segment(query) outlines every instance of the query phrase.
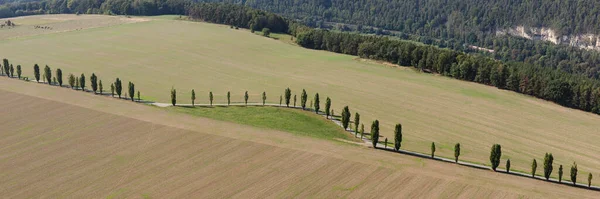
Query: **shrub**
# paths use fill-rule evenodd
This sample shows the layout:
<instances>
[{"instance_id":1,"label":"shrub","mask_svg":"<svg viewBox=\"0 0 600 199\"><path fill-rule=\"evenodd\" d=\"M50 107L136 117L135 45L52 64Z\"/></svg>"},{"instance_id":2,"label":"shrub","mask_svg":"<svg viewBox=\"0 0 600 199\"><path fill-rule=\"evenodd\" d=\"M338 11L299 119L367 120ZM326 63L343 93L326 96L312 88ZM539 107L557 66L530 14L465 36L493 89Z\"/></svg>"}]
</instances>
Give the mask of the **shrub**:
<instances>
[{"instance_id":1,"label":"shrub","mask_svg":"<svg viewBox=\"0 0 600 199\"><path fill-rule=\"evenodd\" d=\"M384 148L387 149L388 138L385 138L384 143Z\"/></svg>"},{"instance_id":2,"label":"shrub","mask_svg":"<svg viewBox=\"0 0 600 199\"><path fill-rule=\"evenodd\" d=\"M268 37L269 37L271 32L269 28L263 28L262 31L263 36Z\"/></svg>"},{"instance_id":3,"label":"shrub","mask_svg":"<svg viewBox=\"0 0 600 199\"><path fill-rule=\"evenodd\" d=\"M210 106L212 106L213 102L213 93L212 92L213 91L209 92L209 96Z\"/></svg>"},{"instance_id":4,"label":"shrub","mask_svg":"<svg viewBox=\"0 0 600 199\"><path fill-rule=\"evenodd\" d=\"M592 173L589 173L588 178L588 187L591 187L591 182L593 177Z\"/></svg>"},{"instance_id":5,"label":"shrub","mask_svg":"<svg viewBox=\"0 0 600 199\"><path fill-rule=\"evenodd\" d=\"M293 100L293 107L296 107L296 103L297 99L296 95L294 95Z\"/></svg>"},{"instance_id":6,"label":"shrub","mask_svg":"<svg viewBox=\"0 0 600 199\"><path fill-rule=\"evenodd\" d=\"M506 163L506 172L509 173L510 173L510 169L511 165L510 160L509 158Z\"/></svg>"},{"instance_id":7,"label":"shrub","mask_svg":"<svg viewBox=\"0 0 600 199\"><path fill-rule=\"evenodd\" d=\"M262 99L263 105L264 107L267 97L266 92L263 92L262 95Z\"/></svg>"},{"instance_id":8,"label":"shrub","mask_svg":"<svg viewBox=\"0 0 600 199\"><path fill-rule=\"evenodd\" d=\"M227 94L227 104L229 107L230 104L230 100L231 102L230 98L231 99L230 91L228 91Z\"/></svg>"},{"instance_id":9,"label":"shrub","mask_svg":"<svg viewBox=\"0 0 600 199\"><path fill-rule=\"evenodd\" d=\"M245 91L244 100L245 98L245 104L246 106L249 98L248 91Z\"/></svg>"}]
</instances>

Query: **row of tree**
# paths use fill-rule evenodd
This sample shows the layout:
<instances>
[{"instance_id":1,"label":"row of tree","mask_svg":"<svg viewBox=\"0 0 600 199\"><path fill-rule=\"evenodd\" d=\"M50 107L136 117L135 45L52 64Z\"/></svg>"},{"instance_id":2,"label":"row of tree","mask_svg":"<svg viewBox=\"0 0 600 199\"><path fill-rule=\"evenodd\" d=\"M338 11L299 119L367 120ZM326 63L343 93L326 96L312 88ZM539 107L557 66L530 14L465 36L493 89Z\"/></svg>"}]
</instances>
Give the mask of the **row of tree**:
<instances>
[{"instance_id":1,"label":"row of tree","mask_svg":"<svg viewBox=\"0 0 600 199\"><path fill-rule=\"evenodd\" d=\"M59 87L63 87L63 73L60 68L56 69L54 78L53 75L52 70L47 64L43 70L43 74L41 73L39 64L35 64L33 67L33 74L36 82L44 81L50 85L58 85ZM86 77L83 73L78 77L72 74L68 75L67 80L70 88L77 90L81 89L82 91L86 91ZM94 94L104 94L104 89L102 81L103 80L99 80L95 73L92 73L89 79L91 90ZM118 78L116 78L115 82L110 84L111 92L111 96L114 97L116 92L119 98L121 98L123 91L122 81ZM133 102L135 99L136 90L135 88L135 84L129 81L128 86L128 93L129 97ZM137 100L140 101L141 100L140 91L137 91ZM18 65L18 78L21 79L20 69L20 65ZM8 60L4 59L6 64Z\"/></svg>"}]
</instances>

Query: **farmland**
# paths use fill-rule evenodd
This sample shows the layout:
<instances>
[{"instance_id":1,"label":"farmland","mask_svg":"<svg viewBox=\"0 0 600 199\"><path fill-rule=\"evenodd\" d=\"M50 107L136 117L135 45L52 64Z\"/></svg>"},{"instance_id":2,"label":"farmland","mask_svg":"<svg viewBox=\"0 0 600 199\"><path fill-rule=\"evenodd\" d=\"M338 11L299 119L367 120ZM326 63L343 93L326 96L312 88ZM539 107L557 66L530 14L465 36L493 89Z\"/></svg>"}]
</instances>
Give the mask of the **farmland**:
<instances>
[{"instance_id":1,"label":"farmland","mask_svg":"<svg viewBox=\"0 0 600 199\"><path fill-rule=\"evenodd\" d=\"M392 137L394 124L402 122L404 130L403 148L428 153L430 142L436 142L438 155L451 157L453 153L452 146L459 141L463 147L461 158L469 161L487 163L490 147L495 143L502 144L503 160L510 158L514 169L528 171L533 157L540 161L546 151L554 154L555 163L567 166L576 161L584 174L590 171L600 173L600 161L595 153L600 150L599 142L600 116L566 108L541 100L490 87L417 72L407 69L357 59L351 56L304 49L287 43L255 35L245 30L236 30L219 25L147 17L148 21L74 31L17 37L0 41L0 55L14 63L24 65L24 75L31 76L33 63L64 69L65 73L96 73L105 83L117 77L136 83L144 99L168 103L170 87L177 88L181 100L189 99L189 91L194 88L199 93L215 92L215 101L224 103L226 91L232 91L232 99L238 102L242 101L244 91L250 91L250 101L259 103L260 93L266 91L269 96L268 101L275 102L288 86L297 95L303 88L309 92L309 101L316 92L320 92L322 101L327 96L332 98L334 110L339 113L344 105L349 105L352 113L359 111L365 125L378 118L382 124L382 136Z\"/></svg>"},{"instance_id":2,"label":"farmland","mask_svg":"<svg viewBox=\"0 0 600 199\"><path fill-rule=\"evenodd\" d=\"M2 127L0 134L0 175L4 180L0 181L0 194L9 198L65 197L70 198L118 198L133 197L137 198L242 197L324 198L339 197L416 197L431 198L441 197L512 198L563 198L567 197L592 198L598 193L590 191L560 185L500 174L485 170L471 169L450 164L316 139L297 136L284 132L261 129L186 115L167 110L66 89L38 84L0 78L0 103Z\"/></svg>"}]
</instances>

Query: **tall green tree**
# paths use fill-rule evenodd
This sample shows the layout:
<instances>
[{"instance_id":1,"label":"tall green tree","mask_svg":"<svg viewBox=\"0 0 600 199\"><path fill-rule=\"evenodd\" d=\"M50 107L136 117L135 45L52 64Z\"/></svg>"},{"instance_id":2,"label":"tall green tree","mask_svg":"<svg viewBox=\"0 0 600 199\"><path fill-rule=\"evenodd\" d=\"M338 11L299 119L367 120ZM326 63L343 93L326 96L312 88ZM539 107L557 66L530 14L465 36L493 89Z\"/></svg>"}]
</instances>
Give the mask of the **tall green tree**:
<instances>
[{"instance_id":1,"label":"tall green tree","mask_svg":"<svg viewBox=\"0 0 600 199\"><path fill-rule=\"evenodd\" d=\"M458 163L458 161L460 154L460 143L456 143L454 148L454 152L455 162Z\"/></svg>"},{"instance_id":2,"label":"tall green tree","mask_svg":"<svg viewBox=\"0 0 600 199\"><path fill-rule=\"evenodd\" d=\"M574 186L575 184L576 186L577 175L578 171L577 164L574 162L571 168L570 175L571 180Z\"/></svg>"},{"instance_id":3,"label":"tall green tree","mask_svg":"<svg viewBox=\"0 0 600 199\"><path fill-rule=\"evenodd\" d=\"M591 187L591 182L593 177L592 173L589 173L588 178L588 187Z\"/></svg>"},{"instance_id":4,"label":"tall green tree","mask_svg":"<svg viewBox=\"0 0 600 199\"><path fill-rule=\"evenodd\" d=\"M544 178L545 176L546 180L549 180L551 174L553 170L553 157L552 153L546 153L544 159Z\"/></svg>"},{"instance_id":5,"label":"tall green tree","mask_svg":"<svg viewBox=\"0 0 600 199\"><path fill-rule=\"evenodd\" d=\"M510 173L510 169L511 165L510 160L509 158L506 163L506 172L509 173Z\"/></svg>"},{"instance_id":6,"label":"tall green tree","mask_svg":"<svg viewBox=\"0 0 600 199\"><path fill-rule=\"evenodd\" d=\"M318 114L320 107L319 95L320 94L316 93L314 99L314 108L316 113Z\"/></svg>"},{"instance_id":7,"label":"tall green tree","mask_svg":"<svg viewBox=\"0 0 600 199\"><path fill-rule=\"evenodd\" d=\"M399 150L401 147L402 140L403 138L402 129L402 125L399 123L395 125L394 132L394 147L396 151L400 151Z\"/></svg>"},{"instance_id":8,"label":"tall green tree","mask_svg":"<svg viewBox=\"0 0 600 199\"><path fill-rule=\"evenodd\" d=\"M262 95L262 103L264 107L267 97L266 92L263 92Z\"/></svg>"},{"instance_id":9,"label":"tall green tree","mask_svg":"<svg viewBox=\"0 0 600 199\"><path fill-rule=\"evenodd\" d=\"M80 88L79 78L75 78L75 84L76 90Z\"/></svg>"},{"instance_id":10,"label":"tall green tree","mask_svg":"<svg viewBox=\"0 0 600 199\"><path fill-rule=\"evenodd\" d=\"M102 96L103 92L103 87L102 80L99 80L99 85L98 83L99 88L99 92Z\"/></svg>"},{"instance_id":11,"label":"tall green tree","mask_svg":"<svg viewBox=\"0 0 600 199\"><path fill-rule=\"evenodd\" d=\"M68 82L71 88L74 89L75 89L75 80L76 80L74 75L73 74L69 74L68 78Z\"/></svg>"},{"instance_id":12,"label":"tall green tree","mask_svg":"<svg viewBox=\"0 0 600 199\"><path fill-rule=\"evenodd\" d=\"M283 99L282 95L280 95L279 106L282 106Z\"/></svg>"},{"instance_id":13,"label":"tall green tree","mask_svg":"<svg viewBox=\"0 0 600 199\"><path fill-rule=\"evenodd\" d=\"M330 114L331 104L331 100L328 96L326 99L325 108L326 119L327 118L329 118Z\"/></svg>"},{"instance_id":14,"label":"tall green tree","mask_svg":"<svg viewBox=\"0 0 600 199\"><path fill-rule=\"evenodd\" d=\"M229 107L231 100L230 101L231 98L230 91L228 91L227 94L227 104Z\"/></svg>"},{"instance_id":15,"label":"tall green tree","mask_svg":"<svg viewBox=\"0 0 600 199\"><path fill-rule=\"evenodd\" d=\"M195 100L196 98L195 91L193 88L191 92L191 99L193 108L195 105Z\"/></svg>"},{"instance_id":16,"label":"tall green tree","mask_svg":"<svg viewBox=\"0 0 600 199\"><path fill-rule=\"evenodd\" d=\"M355 132L355 136L356 138L358 134L358 130L360 129L358 129L360 122L360 115L357 111L355 114L354 120L354 124L355 128L354 127Z\"/></svg>"},{"instance_id":17,"label":"tall green tree","mask_svg":"<svg viewBox=\"0 0 600 199\"><path fill-rule=\"evenodd\" d=\"M17 65L17 75L19 79L21 79L22 69L21 70L21 65Z\"/></svg>"},{"instance_id":18,"label":"tall green tree","mask_svg":"<svg viewBox=\"0 0 600 199\"><path fill-rule=\"evenodd\" d=\"M436 149L435 144L436 143L432 142L431 147L431 158L433 159L435 157L435 153Z\"/></svg>"},{"instance_id":19,"label":"tall green tree","mask_svg":"<svg viewBox=\"0 0 600 199\"><path fill-rule=\"evenodd\" d=\"M533 159L532 165L531 167L531 171L532 177L535 177L535 175L537 168L537 163L536 159Z\"/></svg>"},{"instance_id":20,"label":"tall green tree","mask_svg":"<svg viewBox=\"0 0 600 199\"><path fill-rule=\"evenodd\" d=\"M563 166L561 165L560 164L558 172L559 178L559 183L562 182L563 170Z\"/></svg>"},{"instance_id":21,"label":"tall green tree","mask_svg":"<svg viewBox=\"0 0 600 199\"><path fill-rule=\"evenodd\" d=\"M2 68L3 73L4 73L8 76L9 76L9 72L10 74L9 69L10 65L8 59L3 59L3 70Z\"/></svg>"},{"instance_id":22,"label":"tall green tree","mask_svg":"<svg viewBox=\"0 0 600 199\"><path fill-rule=\"evenodd\" d=\"M40 69L38 64L35 64L34 67L34 76L37 82L39 83L40 77Z\"/></svg>"},{"instance_id":23,"label":"tall green tree","mask_svg":"<svg viewBox=\"0 0 600 199\"><path fill-rule=\"evenodd\" d=\"M296 107L296 100L297 102L296 93L293 98L293 107Z\"/></svg>"},{"instance_id":24,"label":"tall green tree","mask_svg":"<svg viewBox=\"0 0 600 199\"><path fill-rule=\"evenodd\" d=\"M92 89L92 90L94 93L95 95L96 93L98 88L97 81L97 75L96 77L95 73L91 73L93 74L90 77L90 82Z\"/></svg>"},{"instance_id":25,"label":"tall green tree","mask_svg":"<svg viewBox=\"0 0 600 199\"><path fill-rule=\"evenodd\" d=\"M211 90L209 93L209 97L210 105L211 107L213 103L213 94Z\"/></svg>"},{"instance_id":26,"label":"tall green tree","mask_svg":"<svg viewBox=\"0 0 600 199\"><path fill-rule=\"evenodd\" d=\"M134 101L135 93L135 85L131 82L129 82L128 85L128 91L131 101Z\"/></svg>"},{"instance_id":27,"label":"tall green tree","mask_svg":"<svg viewBox=\"0 0 600 199\"><path fill-rule=\"evenodd\" d=\"M249 98L248 91L245 91L244 97L245 103L246 106Z\"/></svg>"},{"instance_id":28,"label":"tall green tree","mask_svg":"<svg viewBox=\"0 0 600 199\"><path fill-rule=\"evenodd\" d=\"M121 98L122 90L122 83L120 79L118 78L116 78L115 84L114 82L116 92L119 98Z\"/></svg>"},{"instance_id":29,"label":"tall green tree","mask_svg":"<svg viewBox=\"0 0 600 199\"><path fill-rule=\"evenodd\" d=\"M110 86L111 90L111 97L114 97L115 92L115 88L114 83L111 83L111 88Z\"/></svg>"},{"instance_id":30,"label":"tall green tree","mask_svg":"<svg viewBox=\"0 0 600 199\"><path fill-rule=\"evenodd\" d=\"M172 88L171 91L171 102L173 106L176 106L176 89Z\"/></svg>"},{"instance_id":31,"label":"tall green tree","mask_svg":"<svg viewBox=\"0 0 600 199\"><path fill-rule=\"evenodd\" d=\"M285 102L287 107L289 107L291 96L291 91L289 87L285 89Z\"/></svg>"},{"instance_id":32,"label":"tall green tree","mask_svg":"<svg viewBox=\"0 0 600 199\"><path fill-rule=\"evenodd\" d=\"M345 106L343 109L341 116L342 116L342 124L345 131L349 126L350 118L351 114L349 110L348 106Z\"/></svg>"},{"instance_id":33,"label":"tall green tree","mask_svg":"<svg viewBox=\"0 0 600 199\"><path fill-rule=\"evenodd\" d=\"M490 160L491 166L494 171L496 171L496 169L499 165L500 164L501 152L501 146L498 144L494 144L492 147L490 156Z\"/></svg>"},{"instance_id":34,"label":"tall green tree","mask_svg":"<svg viewBox=\"0 0 600 199\"><path fill-rule=\"evenodd\" d=\"M10 64L10 69L9 73L10 71L10 76L11 78L14 77L14 68L12 64Z\"/></svg>"},{"instance_id":35,"label":"tall green tree","mask_svg":"<svg viewBox=\"0 0 600 199\"><path fill-rule=\"evenodd\" d=\"M304 88L301 94L301 106L303 110L306 108L307 96L307 94Z\"/></svg>"},{"instance_id":36,"label":"tall green tree","mask_svg":"<svg viewBox=\"0 0 600 199\"><path fill-rule=\"evenodd\" d=\"M59 67L57 70L56 68L56 75L57 81L60 87L62 87L63 83L62 71Z\"/></svg>"},{"instance_id":37,"label":"tall green tree","mask_svg":"<svg viewBox=\"0 0 600 199\"><path fill-rule=\"evenodd\" d=\"M50 67L47 64L44 69L44 77L46 78L46 82L50 85L52 85L52 75Z\"/></svg>"},{"instance_id":38,"label":"tall green tree","mask_svg":"<svg viewBox=\"0 0 600 199\"><path fill-rule=\"evenodd\" d=\"M82 73L79 80L80 86L83 92L84 90L85 92L85 83L86 85L85 80L85 75Z\"/></svg>"},{"instance_id":39,"label":"tall green tree","mask_svg":"<svg viewBox=\"0 0 600 199\"><path fill-rule=\"evenodd\" d=\"M374 148L377 148L377 144L379 139L379 122L378 120L374 120L371 127L371 135L372 143Z\"/></svg>"}]
</instances>

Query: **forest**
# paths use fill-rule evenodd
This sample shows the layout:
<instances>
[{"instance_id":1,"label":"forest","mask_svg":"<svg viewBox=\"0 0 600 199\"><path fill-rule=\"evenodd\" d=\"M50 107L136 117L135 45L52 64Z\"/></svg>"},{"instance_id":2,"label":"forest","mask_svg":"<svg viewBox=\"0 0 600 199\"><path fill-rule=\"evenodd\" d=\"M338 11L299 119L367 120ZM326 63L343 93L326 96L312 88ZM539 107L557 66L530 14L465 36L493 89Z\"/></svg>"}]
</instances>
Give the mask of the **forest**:
<instances>
[{"instance_id":1,"label":"forest","mask_svg":"<svg viewBox=\"0 0 600 199\"><path fill-rule=\"evenodd\" d=\"M3 8L11 11L7 14L20 15L27 13L90 13L136 15L187 14L191 19L257 30L268 28L274 32L288 33L296 37L295 41L304 48L330 51L390 62L403 66L412 66L424 72L436 73L462 80L476 82L533 96L552 101L565 106L600 114L600 81L577 70L590 71L592 67L574 67L566 63L551 64L554 60L552 56L563 58L569 62L576 62L580 56L590 60L598 58L595 53L581 53L586 51L577 51L563 50L560 46L535 43L522 39L508 38L495 38L499 42L504 42L509 46L515 46L532 52L525 54L512 50L507 54L498 52L494 57L454 50L450 48L442 48L431 45L424 45L387 36L368 35L312 28L299 21L285 18L275 14L239 5L215 3L196 3L185 0L169 0L137 1L115 0L102 1L88 0L51 0L38 2L21 2L8 4Z\"/></svg>"},{"instance_id":2,"label":"forest","mask_svg":"<svg viewBox=\"0 0 600 199\"><path fill-rule=\"evenodd\" d=\"M454 1L440 0L358 0L309 0L303 1L281 0L205 0L207 1L239 4L273 12L298 20L311 27L343 30L346 26L328 25L328 22L357 25L351 31L366 33L388 34L440 47L474 53L489 54L472 50L464 46L472 45L495 50L494 54L489 56L506 61L521 61L539 66L551 68L595 78L600 78L600 59L597 52L544 42L497 35L496 31L518 26L551 28L559 35L600 34L600 26L596 25L600 22L600 2L591 0L569 1L551 0L547 1L537 0L505 0L495 1L473 0Z\"/></svg>"}]
</instances>

